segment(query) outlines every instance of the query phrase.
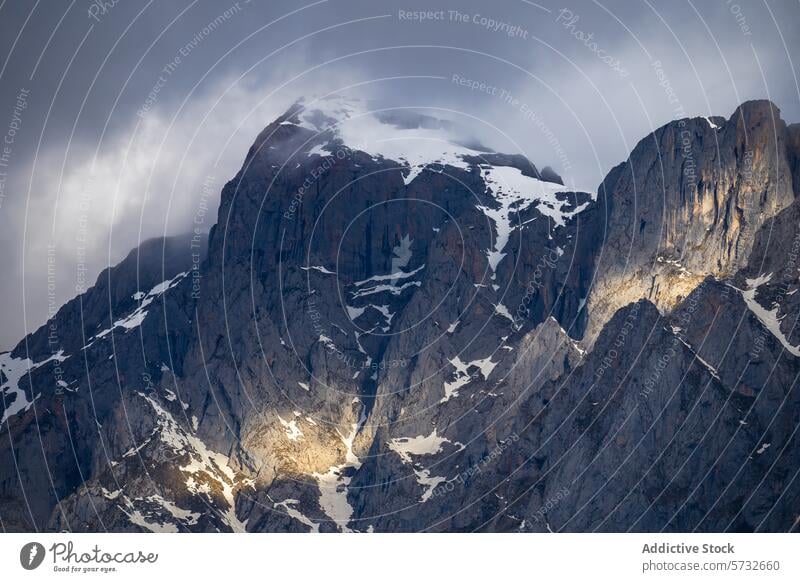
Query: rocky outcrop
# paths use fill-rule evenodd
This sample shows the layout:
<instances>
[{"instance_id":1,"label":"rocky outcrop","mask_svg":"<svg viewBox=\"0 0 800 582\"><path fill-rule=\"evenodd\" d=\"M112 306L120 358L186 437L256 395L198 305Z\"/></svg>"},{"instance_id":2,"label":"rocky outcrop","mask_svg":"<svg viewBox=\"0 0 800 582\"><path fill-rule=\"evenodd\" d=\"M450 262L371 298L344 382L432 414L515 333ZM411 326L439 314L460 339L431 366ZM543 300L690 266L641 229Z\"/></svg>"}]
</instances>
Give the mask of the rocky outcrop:
<instances>
[{"instance_id":1,"label":"rocky outcrop","mask_svg":"<svg viewBox=\"0 0 800 582\"><path fill-rule=\"evenodd\" d=\"M663 310L673 309L705 276L730 277L746 264L750 257L756 233L776 215L795 200L792 169L797 150L792 133L781 119L779 109L767 101L752 101L741 105L727 121L720 117L685 119L672 122L639 142L626 162L613 169L598 190L598 204L604 211L598 214L598 226L605 234L603 247L599 253L595 281L587 303L589 322L585 341L589 345L611 315L622 306L646 297Z\"/></svg>"},{"instance_id":2,"label":"rocky outcrop","mask_svg":"<svg viewBox=\"0 0 800 582\"><path fill-rule=\"evenodd\" d=\"M87 520L83 529L99 529L94 513L67 514L64 501L99 473L116 465L125 452L138 446L139 432L135 428L152 423L152 413L139 414L125 402L137 392L151 392L166 369L181 370L188 340L192 332L191 284L178 288L181 282L190 283L193 266L204 257L205 243L200 242L193 248L189 236L148 240L116 266L102 272L94 286L62 307L53 319L25 339L10 353L1 354L4 411L1 429L7 435L0 445L0 464L5 468L0 481L0 515L7 530L45 530L53 515L71 522L62 526L68 530Z\"/></svg>"}]
</instances>

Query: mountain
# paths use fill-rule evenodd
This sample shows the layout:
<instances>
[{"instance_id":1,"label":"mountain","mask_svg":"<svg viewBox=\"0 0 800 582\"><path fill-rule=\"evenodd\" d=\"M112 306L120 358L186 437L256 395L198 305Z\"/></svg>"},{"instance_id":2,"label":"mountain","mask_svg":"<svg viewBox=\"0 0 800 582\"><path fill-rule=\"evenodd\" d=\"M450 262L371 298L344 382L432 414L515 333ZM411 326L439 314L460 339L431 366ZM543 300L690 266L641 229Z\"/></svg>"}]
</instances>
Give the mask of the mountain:
<instances>
[{"instance_id":1,"label":"mountain","mask_svg":"<svg viewBox=\"0 0 800 582\"><path fill-rule=\"evenodd\" d=\"M138 531L787 531L798 524L798 395L794 387L800 367L797 319L800 128L784 123L776 106L764 101L743 103L728 121L720 117L675 120L643 139L595 192L572 192L551 168L540 169L522 156L493 152L467 139L452 123L412 110L373 111L363 102L336 97L296 104L258 135L237 175L223 187L217 222L204 242L193 238L149 240L0 360L4 408L0 442L0 519L5 530Z\"/></svg>"}]
</instances>

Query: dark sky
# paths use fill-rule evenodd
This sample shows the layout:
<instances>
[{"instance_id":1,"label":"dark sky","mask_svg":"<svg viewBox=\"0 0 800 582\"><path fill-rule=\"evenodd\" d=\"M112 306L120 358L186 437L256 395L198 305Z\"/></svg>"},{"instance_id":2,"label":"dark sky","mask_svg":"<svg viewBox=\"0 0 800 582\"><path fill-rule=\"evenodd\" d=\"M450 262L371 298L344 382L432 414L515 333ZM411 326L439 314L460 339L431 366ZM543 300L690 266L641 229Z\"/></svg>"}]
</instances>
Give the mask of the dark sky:
<instances>
[{"instance_id":1,"label":"dark sky","mask_svg":"<svg viewBox=\"0 0 800 582\"><path fill-rule=\"evenodd\" d=\"M105 266L117 262L142 239L185 231L197 213L204 184L214 192L206 228L214 221L219 188L235 173L255 135L299 96L341 90L391 106L439 107L465 122L480 139L499 150L524 153L539 166L552 165L568 182L591 190L651 130L678 116L730 115L745 99L769 98L779 106L786 122L800 121L800 93L794 60L800 59L800 5L797 0L778 2L529 2L524 0L425 2L354 1L276 2L85 0L0 0L0 133L12 142L0 150L0 268L0 348L6 349L45 321L51 310L74 296L81 271L91 283ZM422 21L412 13L431 10Z\"/></svg>"}]
</instances>

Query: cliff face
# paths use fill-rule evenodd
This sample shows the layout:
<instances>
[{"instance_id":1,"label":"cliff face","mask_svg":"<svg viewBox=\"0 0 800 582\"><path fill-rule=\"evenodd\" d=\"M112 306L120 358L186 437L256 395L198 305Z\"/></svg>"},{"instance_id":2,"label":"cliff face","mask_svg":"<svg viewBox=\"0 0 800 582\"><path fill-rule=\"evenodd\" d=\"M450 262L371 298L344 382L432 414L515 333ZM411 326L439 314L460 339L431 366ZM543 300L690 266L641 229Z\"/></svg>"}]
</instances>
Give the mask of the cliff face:
<instances>
[{"instance_id":1,"label":"cliff face","mask_svg":"<svg viewBox=\"0 0 800 582\"><path fill-rule=\"evenodd\" d=\"M789 529L796 516L796 378L800 339L794 328L798 210L791 185L798 168L797 130L786 126L769 102L746 103L726 122L720 118L674 121L647 138L605 180L597 196L566 191L558 176L523 159L453 142L446 123L410 112L371 113L362 103L332 99L295 106L260 133L237 175L224 188L217 222L208 239L208 256L199 265L188 240L151 242L99 279L95 287L63 308L53 321L3 357L4 430L11 438L0 440L0 512L5 529L201 531L524 531Z\"/></svg>"},{"instance_id":2,"label":"cliff face","mask_svg":"<svg viewBox=\"0 0 800 582\"><path fill-rule=\"evenodd\" d=\"M749 261L756 233L776 215L795 200L792 168L796 163L797 145L776 107L768 101L752 101L741 105L727 121L720 117L679 120L664 126L637 144L627 161L613 170L600 186L598 203L604 210L597 226L605 231L606 243L597 263L597 278L587 303L590 322L586 340L590 343L611 315L622 306L640 298L647 298L663 310L671 309L707 276L730 277Z\"/></svg>"}]
</instances>

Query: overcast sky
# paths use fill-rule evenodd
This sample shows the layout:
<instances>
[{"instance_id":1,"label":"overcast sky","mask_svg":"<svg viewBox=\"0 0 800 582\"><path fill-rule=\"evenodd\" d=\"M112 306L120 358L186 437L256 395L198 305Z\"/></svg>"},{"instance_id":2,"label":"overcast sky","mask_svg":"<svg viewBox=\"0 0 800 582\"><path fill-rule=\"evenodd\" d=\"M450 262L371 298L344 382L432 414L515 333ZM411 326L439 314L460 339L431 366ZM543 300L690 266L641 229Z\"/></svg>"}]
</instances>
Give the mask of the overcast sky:
<instances>
[{"instance_id":1,"label":"overcast sky","mask_svg":"<svg viewBox=\"0 0 800 582\"><path fill-rule=\"evenodd\" d=\"M75 295L80 268L90 281L147 237L185 232L198 209L204 182L215 192L207 227L215 220L219 188L236 172L256 134L299 96L339 91L376 100L382 106L445 108L494 149L525 154L539 166L550 165L576 186L594 190L610 168L624 160L635 144L655 128L679 116L731 115L739 102L767 97L778 105L786 122L800 121L800 94L793 58L800 58L800 5L798 1L768 2L530 2L523 0L426 2L352 1L171 1L5 0L0 5L0 126L6 149L0 148L0 268L0 349L7 349L46 320L51 310ZM52 261L55 284L48 289L48 259ZM431 10L422 21L413 12Z\"/></svg>"}]
</instances>

